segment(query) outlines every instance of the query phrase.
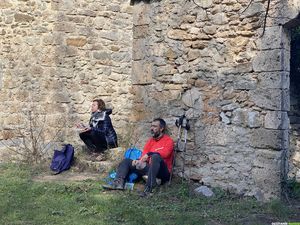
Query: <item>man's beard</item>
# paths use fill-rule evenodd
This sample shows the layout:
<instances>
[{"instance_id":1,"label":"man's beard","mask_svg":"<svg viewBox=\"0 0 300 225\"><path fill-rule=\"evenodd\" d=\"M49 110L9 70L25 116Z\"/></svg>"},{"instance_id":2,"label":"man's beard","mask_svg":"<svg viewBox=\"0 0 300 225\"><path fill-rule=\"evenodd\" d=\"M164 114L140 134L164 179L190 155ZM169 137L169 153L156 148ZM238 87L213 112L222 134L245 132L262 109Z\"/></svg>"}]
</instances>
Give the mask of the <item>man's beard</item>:
<instances>
[{"instance_id":1,"label":"man's beard","mask_svg":"<svg viewBox=\"0 0 300 225\"><path fill-rule=\"evenodd\" d=\"M153 138L157 138L162 134L158 131L159 132L153 132L155 131L151 130L151 134Z\"/></svg>"}]
</instances>

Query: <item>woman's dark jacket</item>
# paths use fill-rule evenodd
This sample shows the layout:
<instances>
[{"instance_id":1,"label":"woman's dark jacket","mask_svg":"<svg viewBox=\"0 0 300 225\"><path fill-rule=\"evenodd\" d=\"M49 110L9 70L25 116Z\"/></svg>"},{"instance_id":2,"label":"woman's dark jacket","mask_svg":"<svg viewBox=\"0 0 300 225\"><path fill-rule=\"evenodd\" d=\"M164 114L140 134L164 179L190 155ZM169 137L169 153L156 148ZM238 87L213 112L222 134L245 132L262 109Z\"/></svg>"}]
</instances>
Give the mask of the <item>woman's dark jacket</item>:
<instances>
[{"instance_id":1,"label":"woman's dark jacket","mask_svg":"<svg viewBox=\"0 0 300 225\"><path fill-rule=\"evenodd\" d=\"M92 131L98 132L104 134L107 144L113 146L117 146L117 135L113 127L111 120L109 116L112 112L112 110L110 109L106 109L106 110L99 112L99 111L92 113L89 123L90 126Z\"/></svg>"}]
</instances>

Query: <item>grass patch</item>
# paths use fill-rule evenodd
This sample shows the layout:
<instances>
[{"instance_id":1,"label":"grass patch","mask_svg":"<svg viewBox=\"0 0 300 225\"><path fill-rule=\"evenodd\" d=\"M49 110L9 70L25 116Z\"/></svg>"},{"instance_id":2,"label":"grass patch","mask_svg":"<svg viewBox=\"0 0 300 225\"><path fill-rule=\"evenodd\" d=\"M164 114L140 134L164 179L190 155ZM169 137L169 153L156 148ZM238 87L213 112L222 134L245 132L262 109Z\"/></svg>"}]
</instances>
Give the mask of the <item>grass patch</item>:
<instances>
[{"instance_id":1,"label":"grass patch","mask_svg":"<svg viewBox=\"0 0 300 225\"><path fill-rule=\"evenodd\" d=\"M9 165L0 165L0 224L8 225L27 224L25 225L56 224L64 225L101 224L128 224L132 225L149 224L168 224L172 225L181 224L195 224L199 225L204 224L245 224L242 221L250 216L264 215L270 218L274 221L285 221L296 212L289 208L282 207L283 203L279 201L266 204L260 203L252 198L243 198L215 189L215 197L211 198L207 198L191 195L187 184L179 182L174 184L170 187L166 186L162 187L160 191L150 198L142 199L137 195L135 191L131 192L127 191L121 192L105 192L101 187L100 182L93 181L60 183L62 182L34 182L31 178L36 172L30 168L25 166ZM247 224L260 224L259 221Z\"/></svg>"},{"instance_id":2,"label":"grass patch","mask_svg":"<svg viewBox=\"0 0 300 225\"><path fill-rule=\"evenodd\" d=\"M300 183L295 180L296 179L290 179L292 180L288 180L287 185L289 192L290 193L288 193L291 198L299 199L300 201Z\"/></svg>"}]
</instances>

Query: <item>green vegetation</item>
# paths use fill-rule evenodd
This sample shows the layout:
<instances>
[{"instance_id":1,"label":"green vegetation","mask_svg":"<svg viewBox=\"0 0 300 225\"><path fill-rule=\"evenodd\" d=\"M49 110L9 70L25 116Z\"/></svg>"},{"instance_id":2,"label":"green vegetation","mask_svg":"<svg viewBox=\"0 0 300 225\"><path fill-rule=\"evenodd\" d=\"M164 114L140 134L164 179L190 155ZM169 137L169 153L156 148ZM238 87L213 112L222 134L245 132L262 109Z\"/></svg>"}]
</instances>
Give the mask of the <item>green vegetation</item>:
<instances>
[{"instance_id":1,"label":"green vegetation","mask_svg":"<svg viewBox=\"0 0 300 225\"><path fill-rule=\"evenodd\" d=\"M290 193L288 193L291 198L300 200L300 183L297 183L295 179L290 179L292 180L288 180L287 185L289 192Z\"/></svg>"},{"instance_id":2,"label":"green vegetation","mask_svg":"<svg viewBox=\"0 0 300 225\"><path fill-rule=\"evenodd\" d=\"M191 195L187 184L179 182L170 187L166 186L162 187L160 191L148 198L142 199L137 195L136 191L131 192L127 191L121 192L106 192L102 189L99 181L69 182L37 182L32 180L32 177L36 175L36 170L27 167L8 164L0 164L0 225L15 225L19 224L26 225L57 224L61 225L66 224L78 225L85 224L89 225L98 224L131 224L129 225L140 224L195 224L199 225L204 224L271 224L271 222L297 221L296 209L288 207L278 200L267 204L258 202L252 198L243 198L215 189L215 197L209 199L199 196Z\"/></svg>"}]
</instances>

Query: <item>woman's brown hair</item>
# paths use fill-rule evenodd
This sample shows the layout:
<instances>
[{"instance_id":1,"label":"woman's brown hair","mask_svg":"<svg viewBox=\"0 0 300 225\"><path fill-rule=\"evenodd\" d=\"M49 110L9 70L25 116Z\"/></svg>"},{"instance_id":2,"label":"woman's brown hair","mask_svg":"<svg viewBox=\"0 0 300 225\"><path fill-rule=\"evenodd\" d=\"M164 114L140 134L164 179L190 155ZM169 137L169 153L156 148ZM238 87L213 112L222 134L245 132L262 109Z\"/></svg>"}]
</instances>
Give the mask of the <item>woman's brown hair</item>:
<instances>
[{"instance_id":1,"label":"woman's brown hair","mask_svg":"<svg viewBox=\"0 0 300 225\"><path fill-rule=\"evenodd\" d=\"M105 102L101 99L96 99L94 100L93 101L93 102L97 102L98 106L98 108L101 112L102 111L106 109Z\"/></svg>"}]
</instances>

